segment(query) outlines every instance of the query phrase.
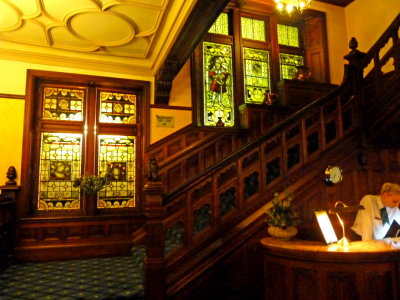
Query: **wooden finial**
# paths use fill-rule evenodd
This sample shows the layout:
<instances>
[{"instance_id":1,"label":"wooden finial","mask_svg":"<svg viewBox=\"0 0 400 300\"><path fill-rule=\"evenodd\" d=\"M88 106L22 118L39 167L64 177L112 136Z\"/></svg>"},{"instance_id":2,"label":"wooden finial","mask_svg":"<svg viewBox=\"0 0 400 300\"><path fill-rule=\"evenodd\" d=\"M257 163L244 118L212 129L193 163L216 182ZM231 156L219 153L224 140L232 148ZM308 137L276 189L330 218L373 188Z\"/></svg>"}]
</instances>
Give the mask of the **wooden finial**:
<instances>
[{"instance_id":1,"label":"wooden finial","mask_svg":"<svg viewBox=\"0 0 400 300\"><path fill-rule=\"evenodd\" d=\"M7 173L5 174L7 174L7 178L9 179L6 183L6 185L16 185L16 181L13 180L17 177L17 173L16 170L14 166L10 166L8 169Z\"/></svg>"},{"instance_id":2,"label":"wooden finial","mask_svg":"<svg viewBox=\"0 0 400 300\"><path fill-rule=\"evenodd\" d=\"M358 47L358 42L355 37L352 37L349 43L349 47L352 51L352 52L356 51L356 50Z\"/></svg>"},{"instance_id":3,"label":"wooden finial","mask_svg":"<svg viewBox=\"0 0 400 300\"><path fill-rule=\"evenodd\" d=\"M153 182L158 182L160 181L160 177L158 173L159 169L159 167L157 163L157 161L154 155L150 158L149 163L149 168L147 178L148 181Z\"/></svg>"}]
</instances>

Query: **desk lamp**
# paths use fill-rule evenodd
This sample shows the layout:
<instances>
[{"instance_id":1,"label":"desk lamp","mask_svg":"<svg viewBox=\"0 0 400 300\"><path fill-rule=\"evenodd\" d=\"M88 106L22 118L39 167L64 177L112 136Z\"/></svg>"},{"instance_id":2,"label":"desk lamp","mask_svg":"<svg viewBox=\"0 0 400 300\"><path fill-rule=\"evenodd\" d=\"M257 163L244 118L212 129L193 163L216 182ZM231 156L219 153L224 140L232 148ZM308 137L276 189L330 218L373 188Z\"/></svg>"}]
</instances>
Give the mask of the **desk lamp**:
<instances>
[{"instance_id":1,"label":"desk lamp","mask_svg":"<svg viewBox=\"0 0 400 300\"><path fill-rule=\"evenodd\" d=\"M320 227L325 239L328 244L330 243L337 242L338 245L346 247L349 245L350 241L346 238L345 233L345 229L343 220L340 217L339 213L345 213L354 212L365 209L362 205L356 205L348 206L341 201L336 201L334 209L329 209L329 214L336 214L337 217L341 225L342 229L342 234L343 234L342 238L338 241L331 222L328 216L325 211L316 211L315 213Z\"/></svg>"}]
</instances>

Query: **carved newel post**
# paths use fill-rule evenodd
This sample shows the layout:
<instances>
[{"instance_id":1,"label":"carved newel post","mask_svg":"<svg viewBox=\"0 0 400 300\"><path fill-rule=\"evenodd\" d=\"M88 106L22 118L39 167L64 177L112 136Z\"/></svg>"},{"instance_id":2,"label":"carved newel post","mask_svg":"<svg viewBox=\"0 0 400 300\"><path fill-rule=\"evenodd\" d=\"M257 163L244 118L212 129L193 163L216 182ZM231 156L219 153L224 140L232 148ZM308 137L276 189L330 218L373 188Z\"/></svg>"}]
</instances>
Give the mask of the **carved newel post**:
<instances>
[{"instance_id":1,"label":"carved newel post","mask_svg":"<svg viewBox=\"0 0 400 300\"><path fill-rule=\"evenodd\" d=\"M144 275L145 299L159 300L160 299L166 299L166 277L164 252L165 244L165 230L163 224L164 212L163 201L164 187L158 172L159 168L156 159L153 155L149 161L149 171L147 175L147 181L144 187L145 201L144 207L146 219L145 229L146 233L146 253L144 261Z\"/></svg>"},{"instance_id":2,"label":"carved newel post","mask_svg":"<svg viewBox=\"0 0 400 300\"><path fill-rule=\"evenodd\" d=\"M9 179L6 183L6 185L16 185L16 183L14 179L15 179L17 175L16 170L14 166L10 166L6 174L7 174L7 178Z\"/></svg>"},{"instance_id":3,"label":"carved newel post","mask_svg":"<svg viewBox=\"0 0 400 300\"><path fill-rule=\"evenodd\" d=\"M357 104L358 109L361 120L361 126L359 127L360 141L358 159L359 164L363 167L367 164L368 160L368 150L367 141L365 137L364 129L370 120L364 118L366 109L366 102L363 81L364 58L366 54L358 50L358 43L356 38L352 37L349 43L349 47L351 50L344 58L349 61L349 64L345 66L345 81L346 79L352 84L353 90L353 95Z\"/></svg>"},{"instance_id":4,"label":"carved newel post","mask_svg":"<svg viewBox=\"0 0 400 300\"><path fill-rule=\"evenodd\" d=\"M2 201L11 201L15 202L16 196L17 191L19 190L19 186L16 185L15 177L16 178L17 177L17 173L15 167L11 166L10 166L6 174L8 179L3 186L0 186L2 197L1 196Z\"/></svg>"},{"instance_id":5,"label":"carved newel post","mask_svg":"<svg viewBox=\"0 0 400 300\"><path fill-rule=\"evenodd\" d=\"M12 259L13 251L13 245L15 229L16 219L15 215L16 213L15 211L17 199L17 194L20 188L16 183L14 178L17 178L17 173L15 167L11 166L8 170L6 174L8 179L5 183L5 185L0 186L1 193L0 198L0 272L4 267L8 266Z\"/></svg>"}]
</instances>

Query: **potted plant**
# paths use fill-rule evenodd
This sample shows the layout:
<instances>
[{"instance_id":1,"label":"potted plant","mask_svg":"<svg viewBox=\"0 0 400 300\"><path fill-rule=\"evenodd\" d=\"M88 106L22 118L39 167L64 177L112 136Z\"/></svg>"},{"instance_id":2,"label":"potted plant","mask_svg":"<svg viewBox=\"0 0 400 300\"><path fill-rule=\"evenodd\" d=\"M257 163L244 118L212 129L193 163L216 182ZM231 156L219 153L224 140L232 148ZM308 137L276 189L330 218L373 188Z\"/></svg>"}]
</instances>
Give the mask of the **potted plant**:
<instances>
[{"instance_id":1,"label":"potted plant","mask_svg":"<svg viewBox=\"0 0 400 300\"><path fill-rule=\"evenodd\" d=\"M271 236L289 239L297 234L297 230L296 225L300 223L301 221L297 213L292 206L292 202L294 198L294 194L290 192L288 188L285 188L284 192L280 194L277 192L274 193L274 197L272 201L272 206L266 212L266 221L269 226L268 232Z\"/></svg>"}]
</instances>

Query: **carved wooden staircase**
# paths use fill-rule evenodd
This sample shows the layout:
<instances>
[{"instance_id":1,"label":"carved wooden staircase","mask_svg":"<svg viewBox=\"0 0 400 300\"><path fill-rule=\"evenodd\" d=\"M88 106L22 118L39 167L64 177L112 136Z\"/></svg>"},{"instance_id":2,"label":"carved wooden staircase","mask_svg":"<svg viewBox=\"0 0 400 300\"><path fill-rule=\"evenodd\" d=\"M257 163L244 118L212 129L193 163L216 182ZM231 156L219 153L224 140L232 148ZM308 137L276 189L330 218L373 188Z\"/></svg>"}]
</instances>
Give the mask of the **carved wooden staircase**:
<instances>
[{"instance_id":1,"label":"carved wooden staircase","mask_svg":"<svg viewBox=\"0 0 400 300\"><path fill-rule=\"evenodd\" d=\"M320 208L330 208L335 201L335 197L323 191L323 176L321 166L335 163L346 164L362 168L368 144L379 140L378 128L393 123L399 113L400 93L400 44L398 36L400 21L400 14L367 54L359 53L354 39L350 44L351 52L345 57L350 62L345 67L344 81L338 88L273 126L257 138L249 140L243 131L223 133L217 136L215 132L183 130L185 139L177 135L177 147L168 149L161 161L161 174L171 178L176 177L176 181L148 183L145 187L146 201L145 205L146 223L145 291L147 299L181 298L192 296L194 282L212 269L224 258L235 251L265 228L264 214L275 191L281 191L288 185L296 195L295 203L304 222L301 234L310 238L318 238L314 227L313 210ZM150 150L148 155L161 156L162 144ZM363 70L374 61L374 67L364 77ZM383 71L388 62L393 62L394 68L389 72ZM185 149L182 154L166 159L169 155L179 151ZM356 194L350 202L357 202ZM386 51L388 42L392 46Z\"/></svg>"}]
</instances>

